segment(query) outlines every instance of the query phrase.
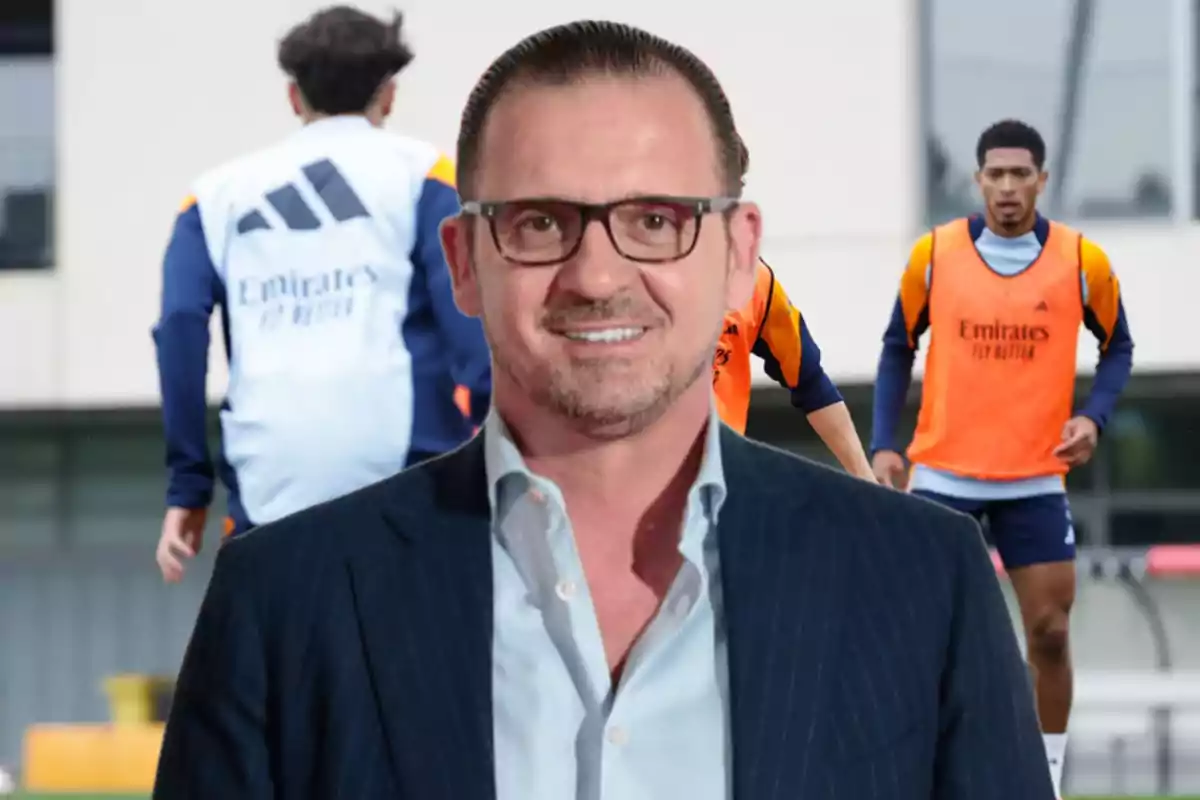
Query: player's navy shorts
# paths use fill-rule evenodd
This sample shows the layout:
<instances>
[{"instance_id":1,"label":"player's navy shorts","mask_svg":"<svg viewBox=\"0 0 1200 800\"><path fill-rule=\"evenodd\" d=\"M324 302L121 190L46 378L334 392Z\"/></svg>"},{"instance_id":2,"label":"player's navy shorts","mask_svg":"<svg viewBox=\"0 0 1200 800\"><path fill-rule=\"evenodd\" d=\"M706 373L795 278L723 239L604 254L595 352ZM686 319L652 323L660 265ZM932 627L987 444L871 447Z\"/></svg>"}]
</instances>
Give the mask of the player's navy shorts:
<instances>
[{"instance_id":1,"label":"player's navy shorts","mask_svg":"<svg viewBox=\"0 0 1200 800\"><path fill-rule=\"evenodd\" d=\"M953 497L923 490L913 490L912 494L929 499L971 516L981 523L988 543L996 548L1007 570L1038 564L1074 560L1076 551L1074 528L1066 494L1048 494L1014 499L982 500Z\"/></svg>"}]
</instances>

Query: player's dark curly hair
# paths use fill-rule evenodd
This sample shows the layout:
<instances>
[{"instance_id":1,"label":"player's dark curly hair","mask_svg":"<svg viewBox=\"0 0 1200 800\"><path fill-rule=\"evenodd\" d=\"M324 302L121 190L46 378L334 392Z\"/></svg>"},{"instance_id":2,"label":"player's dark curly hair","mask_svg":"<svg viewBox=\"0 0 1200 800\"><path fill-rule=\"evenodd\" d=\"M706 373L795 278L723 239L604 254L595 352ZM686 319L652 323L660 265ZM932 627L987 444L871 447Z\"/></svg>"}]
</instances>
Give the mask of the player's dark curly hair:
<instances>
[{"instance_id":1,"label":"player's dark curly hair","mask_svg":"<svg viewBox=\"0 0 1200 800\"><path fill-rule=\"evenodd\" d=\"M414 59L414 54L402 40L402 15L397 11L389 23L349 6L333 6L318 12L294 28L281 40L278 50L278 65L295 82L308 105L315 112L328 115L363 113L367 110L386 81L403 70Z\"/></svg>"},{"instance_id":2,"label":"player's dark curly hair","mask_svg":"<svg viewBox=\"0 0 1200 800\"><path fill-rule=\"evenodd\" d=\"M470 94L463 111L457 145L457 169L460 194L465 198L473 198L482 136L490 112L504 92L519 83L535 85L565 85L592 74L627 75L631 76L679 74L692 86L704 104L714 132L726 192L733 197L741 196L742 151L729 100L711 69L689 50L636 27L608 21L583 20L543 30L521 41L497 58L487 69Z\"/></svg>"},{"instance_id":3,"label":"player's dark curly hair","mask_svg":"<svg viewBox=\"0 0 1200 800\"><path fill-rule=\"evenodd\" d=\"M977 165L982 168L986 159L987 152L994 149L1024 149L1030 152L1033 162L1039 171L1043 169L1046 157L1046 146L1041 134L1033 127L1017 119L1006 119L995 123L987 128L979 137L976 149Z\"/></svg>"}]
</instances>

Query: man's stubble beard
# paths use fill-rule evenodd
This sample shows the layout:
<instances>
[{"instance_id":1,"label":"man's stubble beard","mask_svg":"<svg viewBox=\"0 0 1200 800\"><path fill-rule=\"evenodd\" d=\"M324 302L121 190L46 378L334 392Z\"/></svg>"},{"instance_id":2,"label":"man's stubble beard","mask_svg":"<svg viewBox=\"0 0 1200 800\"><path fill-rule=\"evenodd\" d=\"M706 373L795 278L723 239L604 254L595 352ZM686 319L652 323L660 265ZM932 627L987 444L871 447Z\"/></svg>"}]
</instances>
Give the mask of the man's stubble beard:
<instances>
[{"instance_id":1,"label":"man's stubble beard","mask_svg":"<svg viewBox=\"0 0 1200 800\"><path fill-rule=\"evenodd\" d=\"M496 368L535 405L567 421L571 427L591 437L599 439L616 439L640 432L659 420L680 396L711 371L713 357L720 335L719 328L708 347L696 356L690 369L684 372L669 364L662 376L631 402L601 406L591 403L587 387L578 383L599 385L606 380L618 380L622 378L586 374L589 369L610 371L605 364L576 364L573 368L574 376L546 364L524 373L508 358L502 347L493 347L492 358ZM493 342L501 341L489 332L488 339Z\"/></svg>"},{"instance_id":2,"label":"man's stubble beard","mask_svg":"<svg viewBox=\"0 0 1200 800\"><path fill-rule=\"evenodd\" d=\"M697 355L690 372L678 373L671 364L650 398L634 408L614 408L600 409L588 406L584 390L563 385L568 381L562 371L540 366L530 371L534 374L528 379L495 343L504 341L504 337L496 337L485 313L480 319L491 349L492 362L495 369L503 373L533 404L567 420L577 430L596 439L617 439L640 432L661 418L674 402L703 377L710 385L713 360L724 328L723 318L716 327L706 348ZM481 293L478 299L478 307L486 308ZM726 274L731 266L727 261ZM686 376L681 380L677 379L680 374Z\"/></svg>"}]
</instances>

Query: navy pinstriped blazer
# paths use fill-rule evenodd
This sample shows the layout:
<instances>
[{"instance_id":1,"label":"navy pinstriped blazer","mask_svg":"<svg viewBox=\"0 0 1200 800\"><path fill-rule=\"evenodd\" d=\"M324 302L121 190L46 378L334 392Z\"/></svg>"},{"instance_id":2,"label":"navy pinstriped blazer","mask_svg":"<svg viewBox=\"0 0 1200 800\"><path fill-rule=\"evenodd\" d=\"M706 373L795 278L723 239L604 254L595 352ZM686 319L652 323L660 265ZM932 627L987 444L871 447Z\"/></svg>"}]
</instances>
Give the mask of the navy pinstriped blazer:
<instances>
[{"instance_id":1,"label":"navy pinstriped blazer","mask_svg":"<svg viewBox=\"0 0 1200 800\"><path fill-rule=\"evenodd\" d=\"M728 492L718 531L728 640L734 800L1052 800L1053 795L1027 675L996 578L976 525L964 516L748 441L725 428L722 453ZM455 452L350 495L276 522L223 547L181 669L158 770L155 800L494 800L491 700L492 608L489 516L481 438Z\"/></svg>"}]
</instances>

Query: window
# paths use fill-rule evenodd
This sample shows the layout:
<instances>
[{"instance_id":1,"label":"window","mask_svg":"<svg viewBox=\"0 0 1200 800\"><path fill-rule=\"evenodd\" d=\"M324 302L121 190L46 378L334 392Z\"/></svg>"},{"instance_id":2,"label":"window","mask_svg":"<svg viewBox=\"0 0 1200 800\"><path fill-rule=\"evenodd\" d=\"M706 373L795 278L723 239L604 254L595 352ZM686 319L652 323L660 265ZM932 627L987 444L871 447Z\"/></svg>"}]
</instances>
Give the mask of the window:
<instances>
[{"instance_id":1,"label":"window","mask_svg":"<svg viewBox=\"0 0 1200 800\"><path fill-rule=\"evenodd\" d=\"M1187 511L1167 510L1140 510L1136 511L1120 511L1112 513L1110 534L1112 545L1133 547L1157 544L1200 544L1200 510Z\"/></svg>"},{"instance_id":2,"label":"window","mask_svg":"<svg viewBox=\"0 0 1200 800\"><path fill-rule=\"evenodd\" d=\"M45 268L53 263L53 189L55 181L55 110L52 1L7 0L0 4L0 270Z\"/></svg>"},{"instance_id":3,"label":"window","mask_svg":"<svg viewBox=\"0 0 1200 800\"><path fill-rule=\"evenodd\" d=\"M1017 117L1037 127L1047 140L1050 182L1042 207L1053 216L1096 218L1162 217L1171 214L1174 167L1172 160L1172 0L1104 0L1046 4L1040 0L1014 0L1001 7L955 0L925 0L926 65L924 80L927 125L925 146L927 215L934 224L978 209L973 179L975 142L983 129L1000 118Z\"/></svg>"},{"instance_id":4,"label":"window","mask_svg":"<svg viewBox=\"0 0 1200 800\"><path fill-rule=\"evenodd\" d=\"M1181 490L1200 491L1200 398L1187 394L1156 398L1130 398L1119 406L1108 426L1105 438L1109 439L1110 457L1106 459L1111 485L1116 491Z\"/></svg>"},{"instance_id":5,"label":"window","mask_svg":"<svg viewBox=\"0 0 1200 800\"><path fill-rule=\"evenodd\" d=\"M837 461L812 428L802 411L792 406L787 392L775 386L764 386L753 389L746 434L749 438L769 443L780 448L815 461L837 467ZM844 385L840 388L864 446L868 446L871 432L872 386ZM906 413L905 425L910 415ZM910 426L904 435L912 431Z\"/></svg>"},{"instance_id":6,"label":"window","mask_svg":"<svg viewBox=\"0 0 1200 800\"><path fill-rule=\"evenodd\" d=\"M164 445L158 411L142 410L61 414L15 413L0 414L0 565L12 554L61 548L91 548L97 550L132 547L151 553L157 540L165 507ZM217 539L226 502L223 492L218 492L209 514L209 539Z\"/></svg>"},{"instance_id":7,"label":"window","mask_svg":"<svg viewBox=\"0 0 1200 800\"><path fill-rule=\"evenodd\" d=\"M161 432L148 425L132 424L106 426L75 432L63 440L64 513L72 545L142 544L153 547L163 515L165 475Z\"/></svg>"},{"instance_id":8,"label":"window","mask_svg":"<svg viewBox=\"0 0 1200 800\"><path fill-rule=\"evenodd\" d=\"M0 430L0 560L6 551L15 548L46 548L56 544L59 525L57 510L62 503L58 477L60 472L59 453L53 442L30 432Z\"/></svg>"},{"instance_id":9,"label":"window","mask_svg":"<svg viewBox=\"0 0 1200 800\"><path fill-rule=\"evenodd\" d=\"M1071 469L1066 475L1066 485L1069 492L1074 493L1090 492L1095 490L1096 476L1096 461L1101 457L1098 452L1095 457L1085 465ZM1099 447L1104 447L1103 442Z\"/></svg>"},{"instance_id":10,"label":"window","mask_svg":"<svg viewBox=\"0 0 1200 800\"><path fill-rule=\"evenodd\" d=\"M1075 535L1075 541L1077 546L1090 546L1095 544L1092 532L1088 523L1078 517L1080 516L1073 512L1072 517L1072 525Z\"/></svg>"}]
</instances>

